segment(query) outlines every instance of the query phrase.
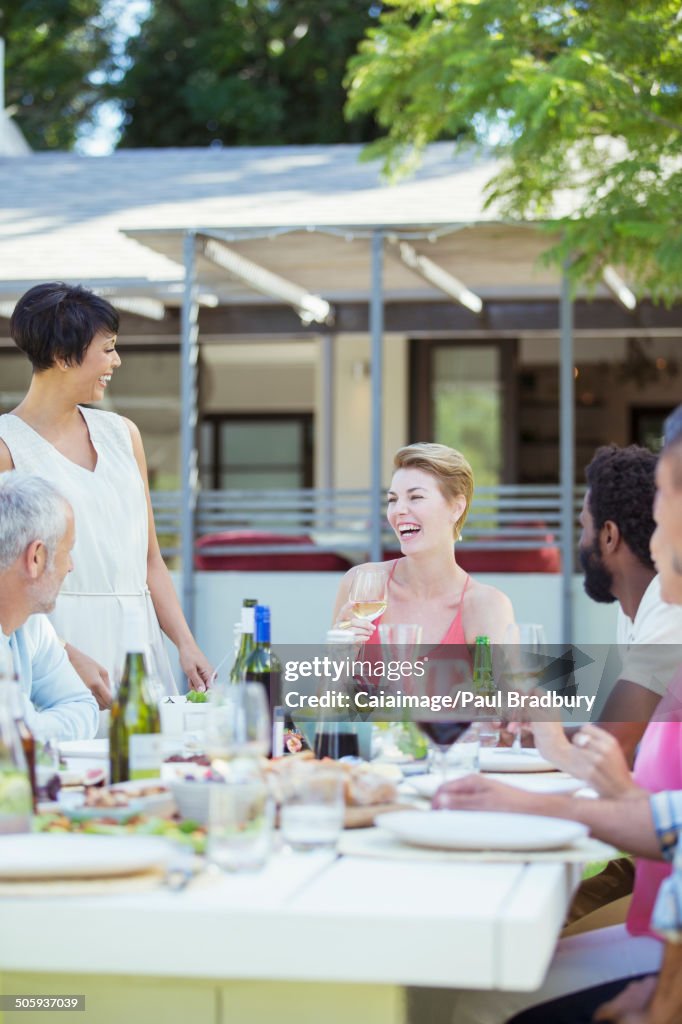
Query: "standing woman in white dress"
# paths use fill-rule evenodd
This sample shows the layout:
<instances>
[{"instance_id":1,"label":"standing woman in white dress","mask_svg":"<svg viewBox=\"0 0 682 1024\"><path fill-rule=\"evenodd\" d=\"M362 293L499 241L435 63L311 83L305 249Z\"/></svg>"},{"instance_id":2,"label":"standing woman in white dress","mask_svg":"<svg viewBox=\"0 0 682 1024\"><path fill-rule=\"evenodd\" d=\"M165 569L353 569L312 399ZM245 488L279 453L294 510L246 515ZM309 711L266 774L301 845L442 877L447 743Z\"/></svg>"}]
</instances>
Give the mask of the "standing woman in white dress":
<instances>
[{"instance_id":1,"label":"standing woman in white dress","mask_svg":"<svg viewBox=\"0 0 682 1024\"><path fill-rule=\"evenodd\" d=\"M18 302L10 322L11 337L32 363L33 375L27 395L11 413L0 416L0 472L14 467L48 478L74 507L76 541L73 551L74 570L64 584L51 619L74 667L103 708L108 707L123 654L124 609L141 604L145 610L155 671L167 692L176 691L171 669L163 644L160 626L178 649L181 667L193 689L206 690L212 667L198 647L184 617L157 541L150 499L145 456L140 433L134 423L113 413L82 407L101 401L121 360L116 350L118 315L109 302L81 287L49 282L31 288Z\"/></svg>"}]
</instances>

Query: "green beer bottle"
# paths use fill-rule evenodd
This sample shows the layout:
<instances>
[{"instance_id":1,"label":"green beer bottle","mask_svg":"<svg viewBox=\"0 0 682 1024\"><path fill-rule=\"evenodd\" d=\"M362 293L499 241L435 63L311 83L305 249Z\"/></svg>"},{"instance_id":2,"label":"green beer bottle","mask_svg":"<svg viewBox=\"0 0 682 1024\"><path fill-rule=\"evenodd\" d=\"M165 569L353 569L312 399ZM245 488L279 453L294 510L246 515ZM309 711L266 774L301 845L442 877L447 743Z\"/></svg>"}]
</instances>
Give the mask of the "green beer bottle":
<instances>
[{"instance_id":1,"label":"green beer bottle","mask_svg":"<svg viewBox=\"0 0 682 1024\"><path fill-rule=\"evenodd\" d=\"M491 644L488 636L477 636L475 643L473 670L473 677L474 691L478 694L486 695L494 693L496 689L494 681Z\"/></svg>"}]
</instances>

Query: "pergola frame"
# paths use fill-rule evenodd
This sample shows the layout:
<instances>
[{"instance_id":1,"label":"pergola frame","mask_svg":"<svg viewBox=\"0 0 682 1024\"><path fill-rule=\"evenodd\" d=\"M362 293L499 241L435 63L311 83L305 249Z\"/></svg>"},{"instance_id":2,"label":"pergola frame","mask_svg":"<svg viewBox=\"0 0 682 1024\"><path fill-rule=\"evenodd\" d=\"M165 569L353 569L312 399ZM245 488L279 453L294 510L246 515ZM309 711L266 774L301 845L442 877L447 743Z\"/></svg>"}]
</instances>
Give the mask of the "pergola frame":
<instances>
[{"instance_id":1,"label":"pergola frame","mask_svg":"<svg viewBox=\"0 0 682 1024\"><path fill-rule=\"evenodd\" d=\"M202 230L183 231L184 285L181 325L181 494L182 605L191 629L194 625L194 546L198 477L198 459L196 430L198 419L198 395L197 380L199 304L197 274L198 246L203 245ZM433 238L460 229L461 225L416 226L398 230L393 226L379 225L357 229L338 224L313 229L343 236L365 237L371 244L371 274L369 308L371 404L370 559L381 560L381 527L383 511L382 470L383 416L384 256L386 235L390 233L391 240ZM571 643L573 631L572 594L574 527L574 408L573 303L568 275L564 268L559 303L560 351L559 356L560 471L561 509L560 543L562 554L562 642ZM227 241L275 235L309 228L300 227L221 231L221 236ZM322 373L326 397L332 392L332 337L322 328L324 365ZM205 235L215 237L215 232L206 230ZM327 424L332 414L327 411Z\"/></svg>"}]
</instances>

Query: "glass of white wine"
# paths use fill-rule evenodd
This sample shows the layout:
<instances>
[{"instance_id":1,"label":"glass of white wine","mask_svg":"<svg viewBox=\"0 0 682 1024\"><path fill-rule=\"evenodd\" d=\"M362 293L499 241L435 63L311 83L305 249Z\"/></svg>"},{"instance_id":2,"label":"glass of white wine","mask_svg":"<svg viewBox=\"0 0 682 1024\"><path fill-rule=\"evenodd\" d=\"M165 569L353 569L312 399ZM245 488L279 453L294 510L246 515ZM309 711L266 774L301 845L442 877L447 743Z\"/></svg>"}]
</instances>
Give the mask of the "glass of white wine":
<instances>
[{"instance_id":1,"label":"glass of white wine","mask_svg":"<svg viewBox=\"0 0 682 1024\"><path fill-rule=\"evenodd\" d=\"M352 612L354 616L372 621L381 616L385 612L387 604L387 590L388 576L385 571L378 569L358 569L354 575L349 594L349 600L353 607Z\"/></svg>"},{"instance_id":2,"label":"glass of white wine","mask_svg":"<svg viewBox=\"0 0 682 1024\"><path fill-rule=\"evenodd\" d=\"M538 685L538 681L546 664L546 640L544 627L536 623L511 623L505 631L505 653L507 665L505 675L512 688L523 693L529 693ZM522 722L519 721L511 749L516 752L522 752Z\"/></svg>"}]
</instances>

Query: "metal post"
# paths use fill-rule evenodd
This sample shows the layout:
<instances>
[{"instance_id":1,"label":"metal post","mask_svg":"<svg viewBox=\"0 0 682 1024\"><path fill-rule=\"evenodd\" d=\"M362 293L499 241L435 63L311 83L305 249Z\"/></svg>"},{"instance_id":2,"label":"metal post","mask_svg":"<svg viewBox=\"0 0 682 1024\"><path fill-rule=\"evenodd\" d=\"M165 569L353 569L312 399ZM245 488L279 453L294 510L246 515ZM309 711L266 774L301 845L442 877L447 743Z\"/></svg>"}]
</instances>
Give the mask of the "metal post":
<instances>
[{"instance_id":1,"label":"metal post","mask_svg":"<svg viewBox=\"0 0 682 1024\"><path fill-rule=\"evenodd\" d=\"M194 231L187 231L183 240L183 250L185 278L182 312L181 335L181 520L182 604L185 617L192 630L194 623L194 544L196 508L198 484L198 465L196 432L198 417L197 365L198 361L198 311L196 272L196 237Z\"/></svg>"},{"instance_id":2,"label":"metal post","mask_svg":"<svg viewBox=\"0 0 682 1024\"><path fill-rule=\"evenodd\" d=\"M321 421L322 460L321 485L324 490L331 491L334 486L335 409L334 394L334 334L326 333L320 339L321 375ZM331 497L327 496L323 502L324 514L320 517L323 528L332 529L334 518Z\"/></svg>"},{"instance_id":3,"label":"metal post","mask_svg":"<svg viewBox=\"0 0 682 1024\"><path fill-rule=\"evenodd\" d=\"M371 269L370 325L371 343L371 473L370 496L370 560L381 561L382 555L381 535L383 522L382 507L382 464L383 458L382 441L383 405L383 332L384 324L383 279L384 239L382 231L374 231L372 235L371 248Z\"/></svg>"},{"instance_id":4,"label":"metal post","mask_svg":"<svg viewBox=\"0 0 682 1024\"><path fill-rule=\"evenodd\" d=\"M574 351L573 328L573 304L569 277L565 267L562 276L559 316L560 322L559 387L560 395L559 424L560 450L561 534L562 574L562 643L573 643L573 598L572 589L574 565L574 482L575 476Z\"/></svg>"}]
</instances>

